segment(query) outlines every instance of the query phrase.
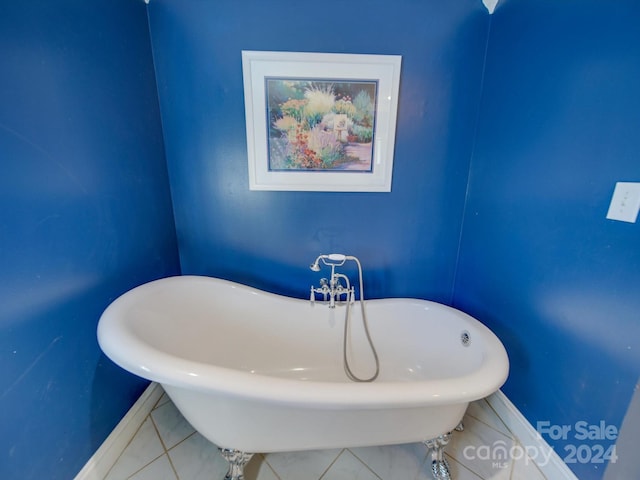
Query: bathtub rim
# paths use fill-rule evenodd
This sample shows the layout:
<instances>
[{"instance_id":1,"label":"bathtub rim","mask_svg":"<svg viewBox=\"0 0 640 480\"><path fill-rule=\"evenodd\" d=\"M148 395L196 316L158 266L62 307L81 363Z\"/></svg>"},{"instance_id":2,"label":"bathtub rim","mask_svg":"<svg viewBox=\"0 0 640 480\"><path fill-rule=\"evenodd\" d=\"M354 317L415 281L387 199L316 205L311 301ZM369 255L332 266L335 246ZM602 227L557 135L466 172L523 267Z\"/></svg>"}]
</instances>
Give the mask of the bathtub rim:
<instances>
[{"instance_id":1,"label":"bathtub rim","mask_svg":"<svg viewBox=\"0 0 640 480\"><path fill-rule=\"evenodd\" d=\"M490 329L473 317L455 308L429 300L413 298L390 298L366 300L371 303L386 300L419 302L434 305L454 312L473 324L485 345L482 365L479 369L467 374L451 378L416 381L378 381L371 383L361 383L290 379L247 372L189 360L160 351L126 331L127 326L118 313L135 301L135 294L154 287L161 283L197 281L210 281L260 294L298 301L303 300L272 293L232 281L201 275L181 275L163 278L145 283L126 292L113 301L102 314L98 323L97 336L101 348L113 362L133 374L158 383L214 394L222 394L265 401L287 405L305 405L309 407L331 409L396 408L464 403L486 397L500 388L508 378L509 360L503 345Z\"/></svg>"}]
</instances>

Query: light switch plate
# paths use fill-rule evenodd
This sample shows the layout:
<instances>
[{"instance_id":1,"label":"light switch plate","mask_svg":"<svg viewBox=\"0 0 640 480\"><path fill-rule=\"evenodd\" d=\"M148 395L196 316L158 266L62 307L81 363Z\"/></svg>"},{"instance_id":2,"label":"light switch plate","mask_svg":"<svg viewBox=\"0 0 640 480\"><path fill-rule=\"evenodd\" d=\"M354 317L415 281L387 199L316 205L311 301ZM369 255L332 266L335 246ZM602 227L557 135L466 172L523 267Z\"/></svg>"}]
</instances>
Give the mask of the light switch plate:
<instances>
[{"instance_id":1,"label":"light switch plate","mask_svg":"<svg viewBox=\"0 0 640 480\"><path fill-rule=\"evenodd\" d=\"M632 223L636 222L640 208L640 182L617 182L614 191L609 209L607 215L606 219L617 220Z\"/></svg>"}]
</instances>

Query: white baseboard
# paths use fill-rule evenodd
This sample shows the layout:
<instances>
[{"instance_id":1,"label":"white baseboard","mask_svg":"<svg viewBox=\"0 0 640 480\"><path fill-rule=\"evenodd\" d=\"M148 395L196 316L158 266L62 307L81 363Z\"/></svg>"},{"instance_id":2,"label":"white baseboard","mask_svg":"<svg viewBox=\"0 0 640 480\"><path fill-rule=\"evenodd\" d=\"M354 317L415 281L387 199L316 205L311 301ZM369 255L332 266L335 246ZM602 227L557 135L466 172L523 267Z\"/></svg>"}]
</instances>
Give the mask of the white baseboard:
<instances>
[{"instance_id":1,"label":"white baseboard","mask_svg":"<svg viewBox=\"0 0 640 480\"><path fill-rule=\"evenodd\" d=\"M140 397L78 474L74 480L103 480L145 420L162 395L164 390L155 382L150 384Z\"/></svg>"},{"instance_id":2,"label":"white baseboard","mask_svg":"<svg viewBox=\"0 0 640 480\"><path fill-rule=\"evenodd\" d=\"M557 480L579 480L561 458L505 395L500 390L486 398L487 401L521 445L524 447L530 447L541 453L536 459L531 458L546 478Z\"/></svg>"}]
</instances>

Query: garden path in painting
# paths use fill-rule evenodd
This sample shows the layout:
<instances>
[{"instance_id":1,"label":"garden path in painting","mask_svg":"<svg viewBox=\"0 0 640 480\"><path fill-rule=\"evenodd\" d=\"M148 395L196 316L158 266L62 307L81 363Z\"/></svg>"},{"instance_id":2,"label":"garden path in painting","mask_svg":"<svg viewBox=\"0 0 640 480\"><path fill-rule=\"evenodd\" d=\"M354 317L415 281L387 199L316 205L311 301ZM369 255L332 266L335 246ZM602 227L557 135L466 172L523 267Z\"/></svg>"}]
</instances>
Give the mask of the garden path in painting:
<instances>
[{"instance_id":1,"label":"garden path in painting","mask_svg":"<svg viewBox=\"0 0 640 480\"><path fill-rule=\"evenodd\" d=\"M340 167L336 169L351 170L358 170L371 171L372 155L372 143L363 144L355 143L350 143L345 146L346 155L350 158L354 158L358 160L355 160L344 164Z\"/></svg>"}]
</instances>

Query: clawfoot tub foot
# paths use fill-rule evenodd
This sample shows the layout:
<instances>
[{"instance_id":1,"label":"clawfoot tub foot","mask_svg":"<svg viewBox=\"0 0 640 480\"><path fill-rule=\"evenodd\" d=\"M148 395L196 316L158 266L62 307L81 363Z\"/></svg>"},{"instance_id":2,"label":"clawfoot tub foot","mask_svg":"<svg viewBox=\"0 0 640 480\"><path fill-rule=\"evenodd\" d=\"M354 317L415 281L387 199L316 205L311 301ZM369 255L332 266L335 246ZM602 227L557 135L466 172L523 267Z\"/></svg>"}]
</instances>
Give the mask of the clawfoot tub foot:
<instances>
[{"instance_id":1,"label":"clawfoot tub foot","mask_svg":"<svg viewBox=\"0 0 640 480\"><path fill-rule=\"evenodd\" d=\"M223 480L244 480L244 473L243 475L244 468L251 458L253 454L251 453L247 453L232 449L219 448L220 453L227 461L229 465L229 470Z\"/></svg>"},{"instance_id":2,"label":"clawfoot tub foot","mask_svg":"<svg viewBox=\"0 0 640 480\"><path fill-rule=\"evenodd\" d=\"M451 480L449 465L444 455L444 449L450 440L452 432L448 432L434 439L428 440L423 442L426 447L431 451L432 460L431 467L434 480ZM454 429L457 431L462 431L464 427L463 427L462 422Z\"/></svg>"}]
</instances>

